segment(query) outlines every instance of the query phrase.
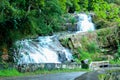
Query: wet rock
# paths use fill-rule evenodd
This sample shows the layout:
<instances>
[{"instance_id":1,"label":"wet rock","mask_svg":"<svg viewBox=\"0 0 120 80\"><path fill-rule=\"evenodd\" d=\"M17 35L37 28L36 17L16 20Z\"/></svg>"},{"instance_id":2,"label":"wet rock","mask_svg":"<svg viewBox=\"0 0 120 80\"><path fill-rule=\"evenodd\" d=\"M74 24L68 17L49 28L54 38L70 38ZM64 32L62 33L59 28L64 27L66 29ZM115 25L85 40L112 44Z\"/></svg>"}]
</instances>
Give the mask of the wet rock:
<instances>
[{"instance_id":1,"label":"wet rock","mask_svg":"<svg viewBox=\"0 0 120 80\"><path fill-rule=\"evenodd\" d=\"M55 64L53 63L47 63L46 65L45 63L45 68L46 70L50 70L55 69Z\"/></svg>"},{"instance_id":2,"label":"wet rock","mask_svg":"<svg viewBox=\"0 0 120 80\"><path fill-rule=\"evenodd\" d=\"M60 62L64 63L67 59L65 53L61 51L58 51L58 57L60 61Z\"/></svg>"}]
</instances>

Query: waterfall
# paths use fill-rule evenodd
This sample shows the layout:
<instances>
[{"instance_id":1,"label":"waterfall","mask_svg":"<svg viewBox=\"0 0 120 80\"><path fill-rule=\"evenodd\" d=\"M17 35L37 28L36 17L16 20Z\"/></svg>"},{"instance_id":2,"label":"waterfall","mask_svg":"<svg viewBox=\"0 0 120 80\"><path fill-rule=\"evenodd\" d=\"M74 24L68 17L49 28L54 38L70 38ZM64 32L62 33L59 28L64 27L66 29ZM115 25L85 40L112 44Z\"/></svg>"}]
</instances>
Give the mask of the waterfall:
<instances>
[{"instance_id":1,"label":"waterfall","mask_svg":"<svg viewBox=\"0 0 120 80\"><path fill-rule=\"evenodd\" d=\"M81 14L77 14L78 18L77 27L77 31L80 32L93 31L95 30L95 27L93 23L92 24L92 20L91 16L84 13L79 13Z\"/></svg>"},{"instance_id":2,"label":"waterfall","mask_svg":"<svg viewBox=\"0 0 120 80\"><path fill-rule=\"evenodd\" d=\"M14 44L16 44L16 49L14 49L15 56L14 59L17 64L21 64L38 63L60 63L71 62L73 59L72 54L70 50L63 47L60 43L57 37L55 35L53 36L43 36L33 39L27 39L19 41L18 41ZM93 31L95 30L94 25L92 22L92 19L90 15L86 15L85 13L79 13L81 14L77 14L78 18L77 26L77 30L78 32Z\"/></svg>"},{"instance_id":3,"label":"waterfall","mask_svg":"<svg viewBox=\"0 0 120 80\"><path fill-rule=\"evenodd\" d=\"M70 62L72 59L72 55L70 51L62 46L57 38L58 37L52 36L42 36L44 37L39 37L35 39L28 39L20 41L17 41L16 43L17 49L15 49L15 61L18 63L16 64L21 64L36 63L59 63Z\"/></svg>"}]
</instances>

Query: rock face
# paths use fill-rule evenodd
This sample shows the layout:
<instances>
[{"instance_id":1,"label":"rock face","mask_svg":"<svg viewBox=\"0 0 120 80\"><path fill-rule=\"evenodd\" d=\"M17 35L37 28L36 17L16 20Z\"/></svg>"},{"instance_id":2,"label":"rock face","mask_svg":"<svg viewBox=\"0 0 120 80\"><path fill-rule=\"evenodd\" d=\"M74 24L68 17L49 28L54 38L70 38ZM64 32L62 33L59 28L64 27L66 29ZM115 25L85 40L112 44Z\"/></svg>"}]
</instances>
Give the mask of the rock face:
<instances>
[{"instance_id":1,"label":"rock face","mask_svg":"<svg viewBox=\"0 0 120 80\"><path fill-rule=\"evenodd\" d=\"M68 35L61 37L60 38L61 42L63 45L72 49L83 48L87 46L89 44L93 42L97 43L97 33L95 32L80 32L82 33L77 33Z\"/></svg>"},{"instance_id":2,"label":"rock face","mask_svg":"<svg viewBox=\"0 0 120 80\"><path fill-rule=\"evenodd\" d=\"M72 31L77 31L77 23L71 24L73 23L67 23L63 26L67 29L65 30Z\"/></svg>"},{"instance_id":3,"label":"rock face","mask_svg":"<svg viewBox=\"0 0 120 80\"><path fill-rule=\"evenodd\" d=\"M83 45L82 45L85 41L91 43L89 42L95 41L96 43L96 35L97 37L96 33L86 32L82 33L79 33L71 36L70 39L73 46L75 48L85 46Z\"/></svg>"},{"instance_id":4,"label":"rock face","mask_svg":"<svg viewBox=\"0 0 120 80\"><path fill-rule=\"evenodd\" d=\"M9 60L8 50L5 48L3 48L3 53L1 57L2 61L3 62L7 62L5 61Z\"/></svg>"},{"instance_id":5,"label":"rock face","mask_svg":"<svg viewBox=\"0 0 120 80\"><path fill-rule=\"evenodd\" d=\"M118 27L111 27L109 28L105 28L101 29L91 32L84 32L76 33L68 35L67 35L60 37L60 39L64 46L66 46L72 49L78 48L82 48L86 46L86 44L94 43L98 45L100 47L98 48L103 48L109 51L112 49L116 49L117 45L120 40L120 28ZM104 53L104 50L103 51Z\"/></svg>"},{"instance_id":6,"label":"rock face","mask_svg":"<svg viewBox=\"0 0 120 80\"><path fill-rule=\"evenodd\" d=\"M108 28L102 29L97 31L98 38L97 38L99 42L99 46L104 47L106 47L111 46L116 47L117 41L120 41L120 30L119 32L120 28L118 27L110 27L112 28Z\"/></svg>"}]
</instances>

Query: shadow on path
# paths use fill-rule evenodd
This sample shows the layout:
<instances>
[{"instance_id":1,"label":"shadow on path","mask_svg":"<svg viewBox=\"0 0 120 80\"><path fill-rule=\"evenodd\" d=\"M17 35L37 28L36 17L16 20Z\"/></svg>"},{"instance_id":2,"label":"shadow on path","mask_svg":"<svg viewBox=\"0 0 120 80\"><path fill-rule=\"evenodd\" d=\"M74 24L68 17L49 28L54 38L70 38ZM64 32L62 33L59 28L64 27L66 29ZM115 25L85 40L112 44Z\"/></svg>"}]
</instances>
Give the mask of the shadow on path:
<instances>
[{"instance_id":1,"label":"shadow on path","mask_svg":"<svg viewBox=\"0 0 120 80\"><path fill-rule=\"evenodd\" d=\"M100 74L96 71L91 71L93 72L89 72L82 75L74 79L77 80L100 80L98 78L98 74Z\"/></svg>"}]
</instances>

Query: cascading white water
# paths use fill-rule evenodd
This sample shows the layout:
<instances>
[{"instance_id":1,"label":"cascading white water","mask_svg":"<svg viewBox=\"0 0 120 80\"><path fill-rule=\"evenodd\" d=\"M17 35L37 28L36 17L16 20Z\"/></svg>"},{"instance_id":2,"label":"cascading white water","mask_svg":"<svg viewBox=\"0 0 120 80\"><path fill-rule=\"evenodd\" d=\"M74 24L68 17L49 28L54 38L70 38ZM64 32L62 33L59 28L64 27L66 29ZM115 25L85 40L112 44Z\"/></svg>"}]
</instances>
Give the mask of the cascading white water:
<instances>
[{"instance_id":1,"label":"cascading white water","mask_svg":"<svg viewBox=\"0 0 120 80\"><path fill-rule=\"evenodd\" d=\"M43 37L38 37L37 39L33 39L27 40L27 39L22 41L18 41L16 42L17 48L17 50L15 50L15 59L17 63L17 64L21 64L36 63L62 63L68 61L69 63L72 59L72 55L69 50L63 47L60 43L58 39L54 36L45 36Z\"/></svg>"},{"instance_id":2,"label":"cascading white water","mask_svg":"<svg viewBox=\"0 0 120 80\"><path fill-rule=\"evenodd\" d=\"M93 23L92 24L92 20L91 16L84 13L79 13L81 14L77 14L78 18L77 27L77 31L80 32L93 31L95 30L95 27Z\"/></svg>"}]
</instances>

